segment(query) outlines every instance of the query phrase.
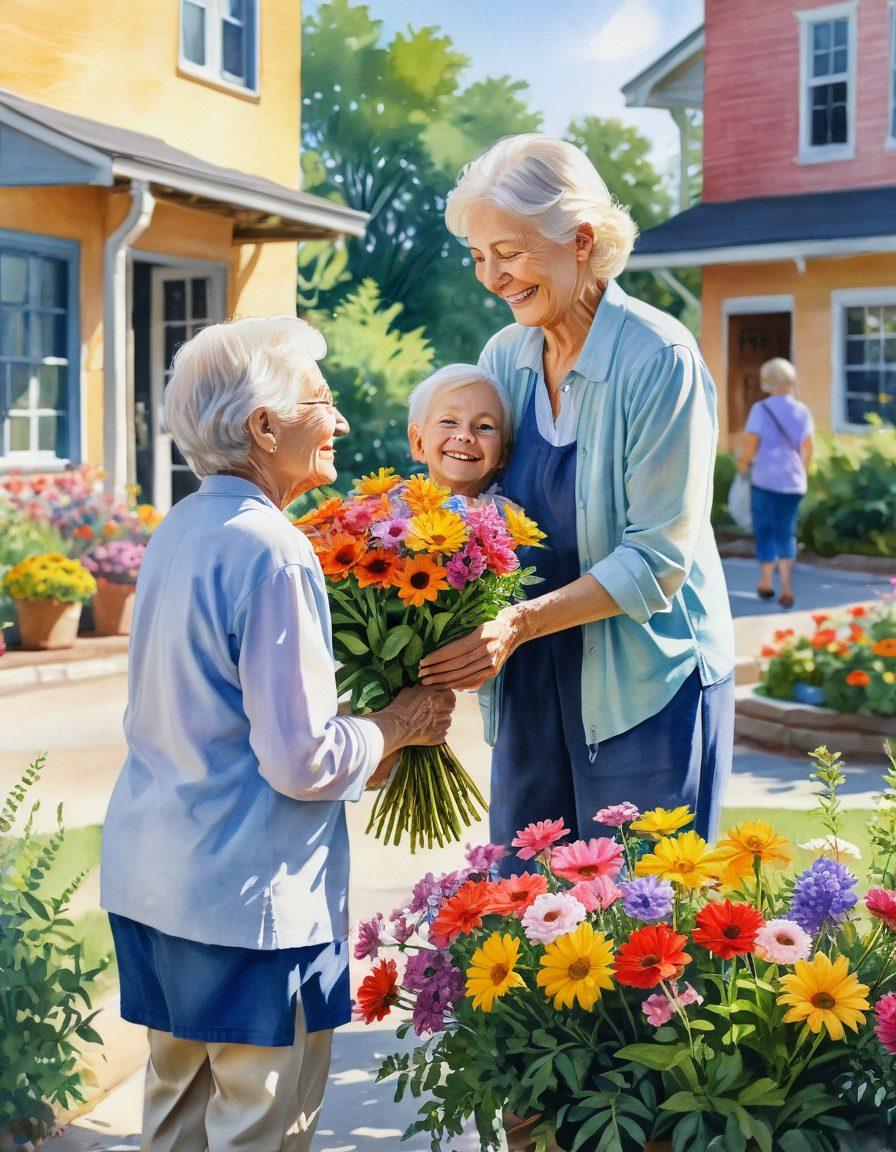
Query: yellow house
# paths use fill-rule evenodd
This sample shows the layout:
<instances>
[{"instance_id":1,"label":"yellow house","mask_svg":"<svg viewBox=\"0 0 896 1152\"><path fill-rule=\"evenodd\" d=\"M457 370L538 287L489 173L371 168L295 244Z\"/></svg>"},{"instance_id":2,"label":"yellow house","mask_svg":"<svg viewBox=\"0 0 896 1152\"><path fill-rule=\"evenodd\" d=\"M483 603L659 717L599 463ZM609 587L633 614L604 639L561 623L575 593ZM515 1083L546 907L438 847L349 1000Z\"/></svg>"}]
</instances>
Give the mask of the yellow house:
<instances>
[{"instance_id":1,"label":"yellow house","mask_svg":"<svg viewBox=\"0 0 896 1152\"><path fill-rule=\"evenodd\" d=\"M167 370L176 347L204 325L228 316L295 313L296 245L302 239L364 234L365 216L299 190L301 17L299 0L161 0L150 6L107 0L5 0L0 18L0 299L0 469L52 471L83 460L104 466L112 488L135 482L163 510L192 488L192 477L159 419Z\"/></svg>"}]
</instances>

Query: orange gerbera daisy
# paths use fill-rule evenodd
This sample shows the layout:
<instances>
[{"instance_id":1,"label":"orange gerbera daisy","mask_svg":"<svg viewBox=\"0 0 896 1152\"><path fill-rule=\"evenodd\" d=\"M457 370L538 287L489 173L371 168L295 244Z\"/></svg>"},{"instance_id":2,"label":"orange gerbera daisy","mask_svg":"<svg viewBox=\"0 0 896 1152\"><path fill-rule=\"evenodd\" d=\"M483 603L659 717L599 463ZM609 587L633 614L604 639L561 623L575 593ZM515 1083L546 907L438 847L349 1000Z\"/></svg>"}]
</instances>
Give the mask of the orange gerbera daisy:
<instances>
[{"instance_id":1,"label":"orange gerbera daisy","mask_svg":"<svg viewBox=\"0 0 896 1152\"><path fill-rule=\"evenodd\" d=\"M334 519L343 502L340 497L333 497L324 501L319 506L292 522L298 528L313 527L325 524Z\"/></svg>"},{"instance_id":2,"label":"orange gerbera daisy","mask_svg":"<svg viewBox=\"0 0 896 1152\"><path fill-rule=\"evenodd\" d=\"M347 533L337 532L321 545L318 554L324 574L334 580L346 579L349 573L365 555L364 543Z\"/></svg>"},{"instance_id":3,"label":"orange gerbera daisy","mask_svg":"<svg viewBox=\"0 0 896 1152\"><path fill-rule=\"evenodd\" d=\"M422 512L433 511L441 507L451 495L451 491L437 484L423 473L411 476L405 483L403 497L411 512L416 515Z\"/></svg>"},{"instance_id":4,"label":"orange gerbera daisy","mask_svg":"<svg viewBox=\"0 0 896 1152\"><path fill-rule=\"evenodd\" d=\"M884 657L892 658L896 658L896 637L886 637L872 645L871 650L873 654Z\"/></svg>"},{"instance_id":5,"label":"orange gerbera daisy","mask_svg":"<svg viewBox=\"0 0 896 1152\"><path fill-rule=\"evenodd\" d=\"M696 915L696 927L692 934L693 941L702 945L710 952L726 960L736 955L754 952L757 932L764 926L765 920L759 911L749 904L726 900L708 904Z\"/></svg>"},{"instance_id":6,"label":"orange gerbera daisy","mask_svg":"<svg viewBox=\"0 0 896 1152\"><path fill-rule=\"evenodd\" d=\"M440 565L427 553L421 553L405 560L401 567L396 570L393 579L393 584L398 590L398 596L410 606L421 607L424 603L436 601L439 593L449 587L446 568Z\"/></svg>"},{"instance_id":7,"label":"orange gerbera daisy","mask_svg":"<svg viewBox=\"0 0 896 1152\"><path fill-rule=\"evenodd\" d=\"M854 669L844 678L847 685L855 687L867 687L870 682L870 676L864 671L860 669Z\"/></svg>"},{"instance_id":8,"label":"orange gerbera daisy","mask_svg":"<svg viewBox=\"0 0 896 1152\"><path fill-rule=\"evenodd\" d=\"M364 476L356 482L356 490L359 494L369 496L377 496L389 491L401 482L401 478L392 467L386 468L381 467L376 471Z\"/></svg>"},{"instance_id":9,"label":"orange gerbera daisy","mask_svg":"<svg viewBox=\"0 0 896 1152\"><path fill-rule=\"evenodd\" d=\"M548 885L546 878L540 874L525 873L502 880L492 887L490 911L503 915L519 915L530 906L537 896L547 893Z\"/></svg>"},{"instance_id":10,"label":"orange gerbera daisy","mask_svg":"<svg viewBox=\"0 0 896 1152\"><path fill-rule=\"evenodd\" d=\"M644 989L654 987L662 981L678 979L691 958L683 949L687 938L665 924L646 926L633 932L628 941L619 948L614 961L615 974L619 983Z\"/></svg>"},{"instance_id":11,"label":"orange gerbera daisy","mask_svg":"<svg viewBox=\"0 0 896 1152\"><path fill-rule=\"evenodd\" d=\"M466 881L454 895L444 902L430 929L430 939L439 947L445 947L462 935L466 935L482 925L482 916L491 911L491 891L494 887L487 881Z\"/></svg>"},{"instance_id":12,"label":"orange gerbera daisy","mask_svg":"<svg viewBox=\"0 0 896 1152\"><path fill-rule=\"evenodd\" d=\"M367 1024L384 1019L398 1001L398 979L396 962L390 958L379 962L362 982L358 990L357 1002L354 1011L355 1018L363 1020Z\"/></svg>"},{"instance_id":13,"label":"orange gerbera daisy","mask_svg":"<svg viewBox=\"0 0 896 1152\"><path fill-rule=\"evenodd\" d=\"M392 584L398 565L398 561L395 554L386 549L379 548L366 553L354 568L359 587L363 588L369 586L384 588Z\"/></svg>"}]
</instances>

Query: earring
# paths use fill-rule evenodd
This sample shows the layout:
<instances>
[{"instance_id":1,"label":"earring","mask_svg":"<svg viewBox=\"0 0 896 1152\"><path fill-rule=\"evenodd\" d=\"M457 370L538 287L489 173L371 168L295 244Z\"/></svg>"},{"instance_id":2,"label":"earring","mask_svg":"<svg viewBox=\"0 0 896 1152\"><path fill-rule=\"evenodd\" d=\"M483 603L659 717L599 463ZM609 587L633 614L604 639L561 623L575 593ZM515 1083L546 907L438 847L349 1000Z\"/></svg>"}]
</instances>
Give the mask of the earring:
<instances>
[{"instance_id":1,"label":"earring","mask_svg":"<svg viewBox=\"0 0 896 1152\"><path fill-rule=\"evenodd\" d=\"M276 442L269 450L272 455L275 452L277 447Z\"/></svg>"}]
</instances>

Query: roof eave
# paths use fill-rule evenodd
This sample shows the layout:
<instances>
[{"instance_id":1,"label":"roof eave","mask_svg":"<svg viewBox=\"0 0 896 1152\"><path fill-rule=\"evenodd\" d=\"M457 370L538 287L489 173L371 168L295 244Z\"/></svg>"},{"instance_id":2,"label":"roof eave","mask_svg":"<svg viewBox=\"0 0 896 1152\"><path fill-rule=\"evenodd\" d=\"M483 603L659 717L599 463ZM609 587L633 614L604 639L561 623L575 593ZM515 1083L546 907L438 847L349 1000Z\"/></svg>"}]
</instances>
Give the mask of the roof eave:
<instances>
[{"instance_id":1,"label":"roof eave","mask_svg":"<svg viewBox=\"0 0 896 1152\"><path fill-rule=\"evenodd\" d=\"M682 100L676 103L667 101L663 103L657 102L664 98L652 95L654 88L679 68L691 57L705 51L705 27L702 25L694 30L646 68L621 87L627 107L695 107L702 106L702 93L697 101L687 104Z\"/></svg>"},{"instance_id":2,"label":"roof eave","mask_svg":"<svg viewBox=\"0 0 896 1152\"><path fill-rule=\"evenodd\" d=\"M896 252L896 234L869 237L854 237L830 240L778 242L765 244L737 245L704 249L687 249L658 253L633 253L627 264L627 270L635 271L671 268L700 267L725 264L758 263L860 255L869 255Z\"/></svg>"}]
</instances>

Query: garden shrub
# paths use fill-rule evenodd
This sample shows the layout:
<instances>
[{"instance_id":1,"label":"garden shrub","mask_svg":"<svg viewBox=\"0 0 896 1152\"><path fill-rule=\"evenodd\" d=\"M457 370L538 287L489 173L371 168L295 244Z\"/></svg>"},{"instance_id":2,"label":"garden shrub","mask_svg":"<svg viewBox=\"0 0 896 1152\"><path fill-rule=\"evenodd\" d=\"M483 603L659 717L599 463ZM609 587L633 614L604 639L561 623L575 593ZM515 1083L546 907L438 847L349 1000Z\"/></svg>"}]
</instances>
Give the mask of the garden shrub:
<instances>
[{"instance_id":1,"label":"garden shrub","mask_svg":"<svg viewBox=\"0 0 896 1152\"><path fill-rule=\"evenodd\" d=\"M94 1015L86 985L106 967L106 960L91 970L83 970L83 945L71 937L72 922L66 915L71 898L83 880L85 872L72 877L60 893L48 896L43 883L64 842L61 804L57 812L56 830L48 837L38 835L33 825L39 802L33 804L20 832L12 830L28 793L40 776L45 757L38 757L8 794L0 814L0 1142L10 1135L17 1140L41 1140L53 1123L55 1107L67 1108L83 1099L78 1061L79 1045L102 1040L90 1025Z\"/></svg>"},{"instance_id":2,"label":"garden shrub","mask_svg":"<svg viewBox=\"0 0 896 1152\"><path fill-rule=\"evenodd\" d=\"M735 456L731 453L719 452L716 457L714 465L714 481L711 520L713 527L717 530L721 528L727 531L741 532L728 513L728 494L736 472Z\"/></svg>"}]
</instances>

